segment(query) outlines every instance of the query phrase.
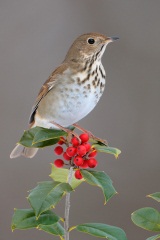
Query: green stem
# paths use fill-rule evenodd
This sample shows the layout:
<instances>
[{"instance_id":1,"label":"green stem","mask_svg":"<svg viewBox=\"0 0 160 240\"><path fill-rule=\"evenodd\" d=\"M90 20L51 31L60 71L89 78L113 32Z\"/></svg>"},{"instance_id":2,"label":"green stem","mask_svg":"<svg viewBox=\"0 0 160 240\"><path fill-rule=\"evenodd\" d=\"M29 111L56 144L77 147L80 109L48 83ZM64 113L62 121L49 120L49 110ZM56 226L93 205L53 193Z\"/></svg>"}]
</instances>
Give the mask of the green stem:
<instances>
[{"instance_id":1,"label":"green stem","mask_svg":"<svg viewBox=\"0 0 160 240\"><path fill-rule=\"evenodd\" d=\"M65 214L64 219L65 217L64 225L65 233L64 240L69 240L69 230L68 232L69 228L69 219L70 203L70 193L68 193L66 194L65 207ZM73 171L73 167L70 167L68 178L68 183L70 184L72 179Z\"/></svg>"}]
</instances>

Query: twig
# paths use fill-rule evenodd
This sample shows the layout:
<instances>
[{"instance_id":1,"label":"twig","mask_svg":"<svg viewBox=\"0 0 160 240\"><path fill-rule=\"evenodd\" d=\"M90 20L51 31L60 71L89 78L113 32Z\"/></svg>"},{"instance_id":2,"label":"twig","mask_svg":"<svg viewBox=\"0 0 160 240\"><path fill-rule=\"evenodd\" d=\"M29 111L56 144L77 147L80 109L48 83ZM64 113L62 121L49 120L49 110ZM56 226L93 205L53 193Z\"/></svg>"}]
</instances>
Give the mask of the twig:
<instances>
[{"instance_id":1,"label":"twig","mask_svg":"<svg viewBox=\"0 0 160 240\"><path fill-rule=\"evenodd\" d=\"M65 233L64 240L69 240L69 230L68 232L69 226L69 218L70 202L70 193L68 193L66 194L65 207L65 218L64 225ZM73 171L73 167L70 167L69 172L68 179L68 183L70 184L72 179Z\"/></svg>"}]
</instances>

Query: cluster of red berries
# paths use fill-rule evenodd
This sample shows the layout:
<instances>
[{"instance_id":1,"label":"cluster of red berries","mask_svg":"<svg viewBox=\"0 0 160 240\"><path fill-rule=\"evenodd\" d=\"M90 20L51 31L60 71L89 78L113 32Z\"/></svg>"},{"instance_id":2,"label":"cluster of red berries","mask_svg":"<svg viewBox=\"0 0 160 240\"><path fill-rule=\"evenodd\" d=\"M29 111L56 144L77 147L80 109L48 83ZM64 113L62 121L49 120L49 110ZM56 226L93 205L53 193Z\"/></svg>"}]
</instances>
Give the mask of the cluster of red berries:
<instances>
[{"instance_id":1,"label":"cluster of red berries","mask_svg":"<svg viewBox=\"0 0 160 240\"><path fill-rule=\"evenodd\" d=\"M54 162L55 166L58 167L63 167L64 163L65 164L64 160L68 161L68 164L75 167L76 171L75 172L75 178L80 179L82 179L82 175L79 168L85 169L88 168L93 168L97 166L97 161L94 157L97 155L97 151L93 148L91 146L89 142L89 138L88 134L84 133L79 136L79 139L74 136L75 137L72 137L70 144L72 145L70 146L65 138L61 137L59 142L58 143L59 146L56 146L54 150L54 152L58 155L62 155L63 153L63 159L65 160L60 159L56 159ZM67 146L65 150L65 152L62 146L64 144Z\"/></svg>"}]
</instances>

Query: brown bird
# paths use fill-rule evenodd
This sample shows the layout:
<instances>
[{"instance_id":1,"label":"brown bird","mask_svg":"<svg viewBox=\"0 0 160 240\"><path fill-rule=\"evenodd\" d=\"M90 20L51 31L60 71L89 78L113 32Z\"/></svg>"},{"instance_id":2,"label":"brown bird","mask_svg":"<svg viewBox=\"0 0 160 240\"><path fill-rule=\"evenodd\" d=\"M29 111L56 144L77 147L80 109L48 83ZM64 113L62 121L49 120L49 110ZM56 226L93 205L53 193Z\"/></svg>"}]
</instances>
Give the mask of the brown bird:
<instances>
[{"instance_id":1,"label":"brown bird","mask_svg":"<svg viewBox=\"0 0 160 240\"><path fill-rule=\"evenodd\" d=\"M55 69L41 88L35 103L33 107L29 121L31 128L38 126L46 128L66 128L74 124L83 118L94 109L103 93L105 86L105 71L101 61L102 56L108 44L118 39L118 37L110 37L97 33L88 33L80 36L73 42L65 58L65 59L59 67ZM36 148L28 148L18 144L11 153L10 157L15 158L21 155L31 158L35 155L38 149Z\"/></svg>"}]
</instances>

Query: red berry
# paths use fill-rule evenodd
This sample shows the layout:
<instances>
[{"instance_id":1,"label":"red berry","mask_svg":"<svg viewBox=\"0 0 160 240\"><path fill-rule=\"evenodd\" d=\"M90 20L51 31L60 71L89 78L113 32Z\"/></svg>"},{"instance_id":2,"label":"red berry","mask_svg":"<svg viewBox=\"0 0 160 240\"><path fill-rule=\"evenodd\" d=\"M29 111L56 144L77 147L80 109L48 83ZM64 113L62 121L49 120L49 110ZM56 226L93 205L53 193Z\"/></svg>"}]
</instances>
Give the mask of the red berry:
<instances>
[{"instance_id":1,"label":"red berry","mask_svg":"<svg viewBox=\"0 0 160 240\"><path fill-rule=\"evenodd\" d=\"M84 160L82 166L81 164L81 168L88 168L88 160Z\"/></svg>"},{"instance_id":2,"label":"red berry","mask_svg":"<svg viewBox=\"0 0 160 240\"><path fill-rule=\"evenodd\" d=\"M87 163L88 161L88 165L91 169L92 168L96 167L98 163L96 159L92 158L90 159L88 159Z\"/></svg>"},{"instance_id":3,"label":"red berry","mask_svg":"<svg viewBox=\"0 0 160 240\"><path fill-rule=\"evenodd\" d=\"M75 155L77 151L78 150L74 147L68 147L66 150L67 155L70 157L76 156Z\"/></svg>"},{"instance_id":4,"label":"red berry","mask_svg":"<svg viewBox=\"0 0 160 240\"><path fill-rule=\"evenodd\" d=\"M61 146L57 146L54 150L54 151L57 155L61 155L63 152L63 148Z\"/></svg>"},{"instance_id":5,"label":"red berry","mask_svg":"<svg viewBox=\"0 0 160 240\"><path fill-rule=\"evenodd\" d=\"M97 154L97 152L94 148L92 151L88 156L89 157L95 157Z\"/></svg>"},{"instance_id":6,"label":"red berry","mask_svg":"<svg viewBox=\"0 0 160 240\"><path fill-rule=\"evenodd\" d=\"M75 171L75 178L78 179L82 179L83 177L79 169Z\"/></svg>"},{"instance_id":7,"label":"red berry","mask_svg":"<svg viewBox=\"0 0 160 240\"><path fill-rule=\"evenodd\" d=\"M86 133L84 133L80 135L79 138L81 139L82 143L87 142L89 139L89 135Z\"/></svg>"},{"instance_id":8,"label":"red berry","mask_svg":"<svg viewBox=\"0 0 160 240\"><path fill-rule=\"evenodd\" d=\"M59 145L63 145L64 144L66 140L65 141L64 137L60 137L60 140L58 142Z\"/></svg>"},{"instance_id":9,"label":"red berry","mask_svg":"<svg viewBox=\"0 0 160 240\"><path fill-rule=\"evenodd\" d=\"M86 153L87 152L85 147L82 145L81 145L77 147L77 154L80 156L84 156Z\"/></svg>"},{"instance_id":10,"label":"red berry","mask_svg":"<svg viewBox=\"0 0 160 240\"><path fill-rule=\"evenodd\" d=\"M78 156L76 157L75 157L73 161L76 166L81 166L82 165L84 161L82 157Z\"/></svg>"},{"instance_id":11,"label":"red berry","mask_svg":"<svg viewBox=\"0 0 160 240\"><path fill-rule=\"evenodd\" d=\"M91 145L87 142L83 143L82 142L82 147L83 145L86 149L86 152L89 152L91 148Z\"/></svg>"},{"instance_id":12,"label":"red berry","mask_svg":"<svg viewBox=\"0 0 160 240\"><path fill-rule=\"evenodd\" d=\"M75 146L75 147L80 145L80 144L79 140L75 137L74 136L71 140L72 145Z\"/></svg>"},{"instance_id":13,"label":"red berry","mask_svg":"<svg viewBox=\"0 0 160 240\"><path fill-rule=\"evenodd\" d=\"M63 167L64 163L64 161L60 159L58 159L54 161L54 165L59 168Z\"/></svg>"},{"instance_id":14,"label":"red berry","mask_svg":"<svg viewBox=\"0 0 160 240\"><path fill-rule=\"evenodd\" d=\"M68 156L66 152L63 153L63 158L68 161L71 160L71 157Z\"/></svg>"}]
</instances>

